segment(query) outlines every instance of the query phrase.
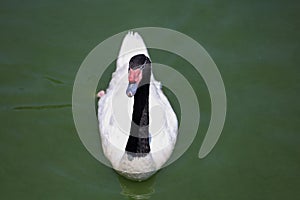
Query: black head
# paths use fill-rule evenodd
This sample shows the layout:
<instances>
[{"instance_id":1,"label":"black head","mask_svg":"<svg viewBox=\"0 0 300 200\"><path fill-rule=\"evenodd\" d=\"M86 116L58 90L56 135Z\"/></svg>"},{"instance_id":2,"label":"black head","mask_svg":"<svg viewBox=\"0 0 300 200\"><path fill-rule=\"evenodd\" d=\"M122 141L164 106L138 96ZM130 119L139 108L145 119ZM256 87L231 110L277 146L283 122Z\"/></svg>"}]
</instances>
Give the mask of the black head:
<instances>
[{"instance_id":1,"label":"black head","mask_svg":"<svg viewBox=\"0 0 300 200\"><path fill-rule=\"evenodd\" d=\"M129 83L126 92L127 96L130 97L134 96L137 91L139 86L147 84L149 84L150 80L151 70L151 62L149 58L143 54L139 54L134 56L130 59L128 73L128 79Z\"/></svg>"},{"instance_id":2,"label":"black head","mask_svg":"<svg viewBox=\"0 0 300 200\"><path fill-rule=\"evenodd\" d=\"M145 69L146 65L151 63L150 59L146 56L143 54L139 54L134 56L130 59L129 64L129 69L131 69L135 70L139 68L143 69L144 67Z\"/></svg>"}]
</instances>

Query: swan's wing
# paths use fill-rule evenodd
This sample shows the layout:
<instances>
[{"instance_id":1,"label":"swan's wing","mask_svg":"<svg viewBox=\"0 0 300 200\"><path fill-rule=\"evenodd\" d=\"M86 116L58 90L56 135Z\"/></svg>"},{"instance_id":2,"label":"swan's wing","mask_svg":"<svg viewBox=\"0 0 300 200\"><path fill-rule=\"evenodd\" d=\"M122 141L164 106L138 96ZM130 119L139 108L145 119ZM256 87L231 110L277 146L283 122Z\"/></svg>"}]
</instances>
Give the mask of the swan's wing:
<instances>
[{"instance_id":1,"label":"swan's wing","mask_svg":"<svg viewBox=\"0 0 300 200\"><path fill-rule=\"evenodd\" d=\"M171 106L167 98L163 93L160 86L159 82L156 81L151 83L150 88L151 88L150 93L150 99L149 103L150 113L150 125L149 130L151 134L151 141L150 146L152 154L157 166L161 167L165 162L170 157L175 145L178 131L178 123L176 115Z\"/></svg>"},{"instance_id":2,"label":"swan's wing","mask_svg":"<svg viewBox=\"0 0 300 200\"><path fill-rule=\"evenodd\" d=\"M126 144L129 136L130 124L131 120L127 110L126 109L131 104L130 99L122 96L126 96L124 92L121 92L125 95L120 94L120 91L125 91L121 87L120 90L115 91L105 95L98 101L98 113L99 127L101 139L102 146L104 154L110 161L114 168L118 166L119 162L122 157L124 153ZM127 99L128 103L125 103Z\"/></svg>"}]
</instances>

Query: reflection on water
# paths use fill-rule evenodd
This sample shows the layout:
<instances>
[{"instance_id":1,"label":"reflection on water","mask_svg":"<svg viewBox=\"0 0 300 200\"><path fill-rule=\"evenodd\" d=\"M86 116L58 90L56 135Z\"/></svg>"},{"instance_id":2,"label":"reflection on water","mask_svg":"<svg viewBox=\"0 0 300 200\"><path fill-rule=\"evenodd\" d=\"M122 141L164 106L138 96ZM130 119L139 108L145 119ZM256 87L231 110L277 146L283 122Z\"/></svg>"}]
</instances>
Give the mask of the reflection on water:
<instances>
[{"instance_id":1,"label":"reflection on water","mask_svg":"<svg viewBox=\"0 0 300 200\"><path fill-rule=\"evenodd\" d=\"M157 175L154 175L145 181L141 182L137 182L129 180L120 175L118 175L118 178L122 189L121 194L131 200L137 200L146 199L150 199L151 195L154 194L155 190L153 186L154 186L155 180L155 176Z\"/></svg>"}]
</instances>

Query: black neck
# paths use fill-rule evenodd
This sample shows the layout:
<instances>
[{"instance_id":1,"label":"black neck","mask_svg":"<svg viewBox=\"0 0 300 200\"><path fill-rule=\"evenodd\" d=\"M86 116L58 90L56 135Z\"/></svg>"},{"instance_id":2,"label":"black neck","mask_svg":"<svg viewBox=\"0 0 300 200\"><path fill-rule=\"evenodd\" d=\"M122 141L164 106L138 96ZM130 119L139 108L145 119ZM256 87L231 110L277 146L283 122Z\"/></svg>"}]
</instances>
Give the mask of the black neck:
<instances>
[{"instance_id":1,"label":"black neck","mask_svg":"<svg viewBox=\"0 0 300 200\"><path fill-rule=\"evenodd\" d=\"M150 152L149 135L149 98L150 76L150 70L145 68L143 71L143 77L134 97L134 103L132 117L131 127L130 134L126 147L126 151L133 154L137 156L144 156Z\"/></svg>"}]
</instances>

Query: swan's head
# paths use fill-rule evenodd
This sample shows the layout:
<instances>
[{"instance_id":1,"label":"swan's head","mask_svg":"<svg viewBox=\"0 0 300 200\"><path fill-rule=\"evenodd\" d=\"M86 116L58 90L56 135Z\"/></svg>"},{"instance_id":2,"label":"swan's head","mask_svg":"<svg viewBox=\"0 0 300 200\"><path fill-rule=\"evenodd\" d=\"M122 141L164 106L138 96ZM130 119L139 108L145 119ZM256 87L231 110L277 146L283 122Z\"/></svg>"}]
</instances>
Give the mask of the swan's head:
<instances>
[{"instance_id":1,"label":"swan's head","mask_svg":"<svg viewBox=\"0 0 300 200\"><path fill-rule=\"evenodd\" d=\"M144 69L148 66L147 65L151 63L150 59L142 53L131 58L129 64L128 75L128 79L129 83L126 92L127 96L130 97L134 96L140 84L145 77L146 73L145 75Z\"/></svg>"}]
</instances>

